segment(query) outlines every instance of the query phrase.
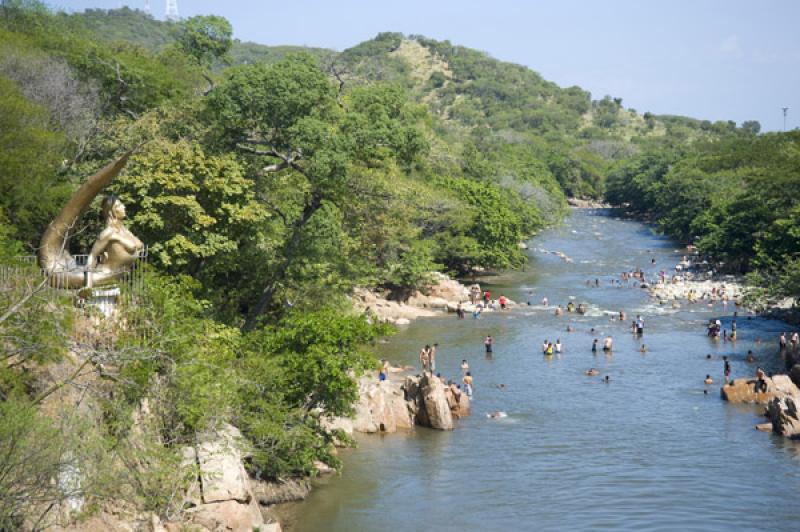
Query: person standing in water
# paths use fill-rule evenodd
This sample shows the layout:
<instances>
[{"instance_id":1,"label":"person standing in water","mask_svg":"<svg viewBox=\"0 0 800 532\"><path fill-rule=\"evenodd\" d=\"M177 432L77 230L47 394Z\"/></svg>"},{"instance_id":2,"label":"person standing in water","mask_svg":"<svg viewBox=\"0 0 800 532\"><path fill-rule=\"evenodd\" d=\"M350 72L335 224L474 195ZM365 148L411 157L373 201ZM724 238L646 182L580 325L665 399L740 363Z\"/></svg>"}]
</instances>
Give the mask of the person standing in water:
<instances>
[{"instance_id":1,"label":"person standing in water","mask_svg":"<svg viewBox=\"0 0 800 532\"><path fill-rule=\"evenodd\" d=\"M724 368L724 381L727 385L728 384L730 380L731 370L731 366L730 361L729 361L727 356L723 356Z\"/></svg>"},{"instance_id":2,"label":"person standing in water","mask_svg":"<svg viewBox=\"0 0 800 532\"><path fill-rule=\"evenodd\" d=\"M434 343L432 347L430 348L429 353L429 363L431 372L434 372L436 368L436 353L438 349L438 343Z\"/></svg>"},{"instance_id":3,"label":"person standing in water","mask_svg":"<svg viewBox=\"0 0 800 532\"><path fill-rule=\"evenodd\" d=\"M466 359L462 359L460 367L461 367L462 374L467 374L465 373L469 371L469 365Z\"/></svg>"},{"instance_id":4,"label":"person standing in water","mask_svg":"<svg viewBox=\"0 0 800 532\"><path fill-rule=\"evenodd\" d=\"M598 339L594 339L593 342L591 350L594 353L598 352L597 351Z\"/></svg>"},{"instance_id":5,"label":"person standing in water","mask_svg":"<svg viewBox=\"0 0 800 532\"><path fill-rule=\"evenodd\" d=\"M422 366L423 372L428 370L430 359L430 349L431 349L430 345L425 345L421 350L419 356L419 361Z\"/></svg>"},{"instance_id":6,"label":"person standing in water","mask_svg":"<svg viewBox=\"0 0 800 532\"><path fill-rule=\"evenodd\" d=\"M471 372L467 371L463 378L464 390L467 396L471 398L473 394L473 377L471 376Z\"/></svg>"},{"instance_id":7,"label":"person standing in water","mask_svg":"<svg viewBox=\"0 0 800 532\"><path fill-rule=\"evenodd\" d=\"M492 354L493 350L493 339L491 335L487 335L484 340L484 342L485 350L486 354Z\"/></svg>"},{"instance_id":8,"label":"person standing in water","mask_svg":"<svg viewBox=\"0 0 800 532\"><path fill-rule=\"evenodd\" d=\"M604 339L603 350L603 351L610 352L612 351L613 346L613 342L612 337L608 336Z\"/></svg>"}]
</instances>

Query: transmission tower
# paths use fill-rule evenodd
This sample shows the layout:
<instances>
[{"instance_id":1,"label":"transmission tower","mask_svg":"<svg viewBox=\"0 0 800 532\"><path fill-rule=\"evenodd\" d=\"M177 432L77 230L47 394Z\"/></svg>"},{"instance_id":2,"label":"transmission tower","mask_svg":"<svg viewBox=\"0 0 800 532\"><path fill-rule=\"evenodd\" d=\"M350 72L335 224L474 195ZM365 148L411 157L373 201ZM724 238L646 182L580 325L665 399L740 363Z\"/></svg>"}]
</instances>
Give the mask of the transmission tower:
<instances>
[{"instance_id":1,"label":"transmission tower","mask_svg":"<svg viewBox=\"0 0 800 532\"><path fill-rule=\"evenodd\" d=\"M790 107L782 107L783 115L783 130L785 133L786 129L786 121L789 108Z\"/></svg>"},{"instance_id":2,"label":"transmission tower","mask_svg":"<svg viewBox=\"0 0 800 532\"><path fill-rule=\"evenodd\" d=\"M178 11L177 0L166 0L166 6L165 11L166 19L170 21L175 21L179 20L180 16Z\"/></svg>"},{"instance_id":3,"label":"transmission tower","mask_svg":"<svg viewBox=\"0 0 800 532\"><path fill-rule=\"evenodd\" d=\"M151 7L150 0L144 0L144 12L148 14L151 14Z\"/></svg>"}]
</instances>

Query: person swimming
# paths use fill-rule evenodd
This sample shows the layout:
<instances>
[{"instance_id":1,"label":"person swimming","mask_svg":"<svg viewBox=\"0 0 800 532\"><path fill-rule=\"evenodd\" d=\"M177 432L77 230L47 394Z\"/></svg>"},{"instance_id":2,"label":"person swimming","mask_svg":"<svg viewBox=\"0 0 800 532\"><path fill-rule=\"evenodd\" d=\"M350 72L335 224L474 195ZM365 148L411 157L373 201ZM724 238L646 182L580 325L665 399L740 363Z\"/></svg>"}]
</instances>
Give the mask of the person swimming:
<instances>
[{"instance_id":1,"label":"person swimming","mask_svg":"<svg viewBox=\"0 0 800 532\"><path fill-rule=\"evenodd\" d=\"M585 375L590 376L597 376L599 373L599 371L594 368L592 368L586 371L585 370Z\"/></svg>"},{"instance_id":2,"label":"person swimming","mask_svg":"<svg viewBox=\"0 0 800 532\"><path fill-rule=\"evenodd\" d=\"M639 351L642 353L646 353L647 352L647 348L644 343L640 347Z\"/></svg>"},{"instance_id":3,"label":"person swimming","mask_svg":"<svg viewBox=\"0 0 800 532\"><path fill-rule=\"evenodd\" d=\"M713 380L709 374L707 374L705 380L704 379L704 384L709 385L713 384Z\"/></svg>"},{"instance_id":4,"label":"person swimming","mask_svg":"<svg viewBox=\"0 0 800 532\"><path fill-rule=\"evenodd\" d=\"M494 419L506 418L508 414L502 411L494 411L496 412L488 413L486 414L487 418Z\"/></svg>"}]
</instances>

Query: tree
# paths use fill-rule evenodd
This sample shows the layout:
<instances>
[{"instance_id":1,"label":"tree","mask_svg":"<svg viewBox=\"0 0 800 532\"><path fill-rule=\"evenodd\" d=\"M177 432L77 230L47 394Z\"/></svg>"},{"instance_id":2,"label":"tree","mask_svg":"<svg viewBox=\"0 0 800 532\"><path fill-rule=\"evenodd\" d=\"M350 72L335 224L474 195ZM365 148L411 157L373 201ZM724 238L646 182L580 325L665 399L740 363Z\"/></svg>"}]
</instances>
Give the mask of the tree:
<instances>
[{"instance_id":1,"label":"tree","mask_svg":"<svg viewBox=\"0 0 800 532\"><path fill-rule=\"evenodd\" d=\"M232 46L232 27L226 19L215 15L209 16L195 16L180 22L177 29L177 42L184 52L193 58L200 66L208 67L216 61L225 59Z\"/></svg>"},{"instance_id":2,"label":"tree","mask_svg":"<svg viewBox=\"0 0 800 532\"><path fill-rule=\"evenodd\" d=\"M340 108L334 87L313 58L307 54L289 55L274 65L250 65L233 69L224 83L210 94L208 107L222 146L232 147L252 157L251 163L263 180L267 176L282 173L297 183L297 194L285 204L267 203L279 219L283 220L285 237L278 253L278 259L268 275L260 296L250 310L245 328L250 329L273 302L275 294L303 247L306 225L325 203L343 205L358 198L352 192L359 189L359 173L351 171L355 166L388 167L395 163L409 166L428 147L414 125L418 119L401 90L395 87L381 86L353 89Z\"/></svg>"},{"instance_id":3,"label":"tree","mask_svg":"<svg viewBox=\"0 0 800 532\"><path fill-rule=\"evenodd\" d=\"M757 135L761 130L761 126L759 122L754 120L744 121L741 126L741 129L746 132L753 135Z\"/></svg>"}]
</instances>

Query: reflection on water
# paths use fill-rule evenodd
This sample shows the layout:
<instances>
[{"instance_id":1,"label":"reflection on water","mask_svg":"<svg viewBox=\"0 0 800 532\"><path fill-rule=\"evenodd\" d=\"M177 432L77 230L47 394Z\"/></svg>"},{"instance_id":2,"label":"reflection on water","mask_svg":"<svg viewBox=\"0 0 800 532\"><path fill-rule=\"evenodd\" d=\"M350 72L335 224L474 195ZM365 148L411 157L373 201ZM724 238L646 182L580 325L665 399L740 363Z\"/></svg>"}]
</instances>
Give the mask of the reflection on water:
<instances>
[{"instance_id":1,"label":"reflection on water","mask_svg":"<svg viewBox=\"0 0 800 532\"><path fill-rule=\"evenodd\" d=\"M752 375L755 368L744 359L750 348L768 372L782 368L775 338L785 324L739 315L737 343L711 342L704 333L708 318L718 315L729 329L731 315L699 304L676 309L660 307L641 288L609 286L610 277L638 266L650 273L673 266L679 258L673 242L653 235L645 225L607 217L603 211L575 211L563 226L545 233L531 241L529 268L489 278L492 293L533 305L472 320L450 316L418 321L379 347L380 355L398 363L415 364L420 344L439 342L438 366L447 378L458 378L460 359L468 358L475 381L474 413L450 434L418 428L413 434L359 437L360 449L343 452L344 472L313 492L308 501L290 508L290 531L453 530L566 530L603 528L720 530L737 527L796 531L800 508L784 495L800 491L800 452L797 444L753 430L761 420L758 407L730 405L720 400L718 385L703 386L706 373L718 383L722 378L722 354L732 358L734 376ZM566 305L571 297L590 306L587 315L554 316L554 305ZM592 338L614 337L614 354L590 353ZM565 349L560 357L542 357L541 342L559 338ZM641 313L646 323L644 338L636 339L629 333L630 321ZM485 358L481 339L489 333L495 338L494 357ZM509 413L506 419L488 419L485 414L499 410ZM629 315L625 323L610 318L622 309ZM536 249L563 252L572 263ZM583 373L592 366L600 371L595 378ZM588 287L585 281L598 279L600 287ZM545 295L552 306L540 305Z\"/></svg>"}]
</instances>

